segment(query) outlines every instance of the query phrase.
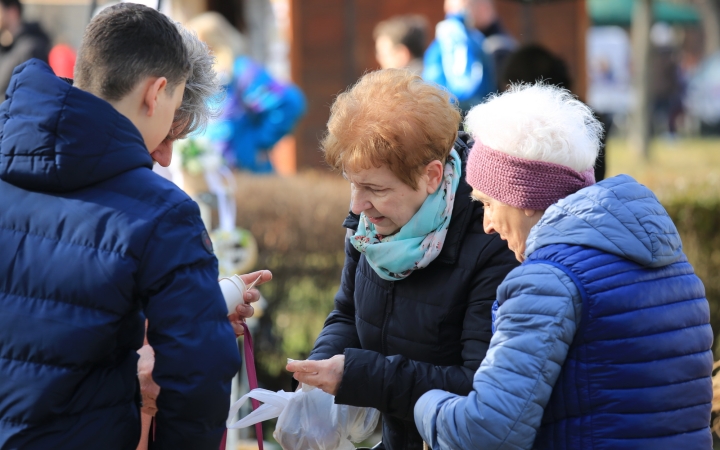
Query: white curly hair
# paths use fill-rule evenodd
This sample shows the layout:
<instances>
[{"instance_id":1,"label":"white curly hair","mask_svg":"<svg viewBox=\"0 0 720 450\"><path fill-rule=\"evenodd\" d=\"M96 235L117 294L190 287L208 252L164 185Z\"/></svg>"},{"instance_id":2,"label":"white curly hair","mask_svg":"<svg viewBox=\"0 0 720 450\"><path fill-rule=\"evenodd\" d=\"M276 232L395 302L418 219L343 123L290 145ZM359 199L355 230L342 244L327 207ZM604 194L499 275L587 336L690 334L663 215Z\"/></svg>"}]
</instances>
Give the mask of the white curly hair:
<instances>
[{"instance_id":1,"label":"white curly hair","mask_svg":"<svg viewBox=\"0 0 720 450\"><path fill-rule=\"evenodd\" d=\"M478 141L489 147L510 155L530 160L542 161L566 166L578 172L582 172L593 167L601 146L602 126L589 107L580 101L567 90L555 86L538 82L534 84L514 84L504 93L493 95L485 102L472 108L468 113L465 120L465 129Z\"/></svg>"}]
</instances>

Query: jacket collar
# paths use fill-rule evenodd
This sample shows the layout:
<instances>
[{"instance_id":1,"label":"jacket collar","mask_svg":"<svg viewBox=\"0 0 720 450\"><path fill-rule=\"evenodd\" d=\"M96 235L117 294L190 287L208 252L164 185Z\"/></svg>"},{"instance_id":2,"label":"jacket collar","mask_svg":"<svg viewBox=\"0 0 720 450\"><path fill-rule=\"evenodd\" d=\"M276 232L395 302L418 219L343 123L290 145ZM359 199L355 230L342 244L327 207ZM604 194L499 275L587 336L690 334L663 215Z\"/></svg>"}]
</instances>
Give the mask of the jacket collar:
<instances>
[{"instance_id":1,"label":"jacket collar","mask_svg":"<svg viewBox=\"0 0 720 450\"><path fill-rule=\"evenodd\" d=\"M461 157L462 163L462 177L456 193L451 220L446 238L441 252L437 259L437 261L447 264L453 264L457 261L460 251L461 245L473 215L472 201L471 198L472 188L466 181L466 169L468 156L473 143L469 135L463 132L460 132L455 142L455 149Z\"/></svg>"}]
</instances>

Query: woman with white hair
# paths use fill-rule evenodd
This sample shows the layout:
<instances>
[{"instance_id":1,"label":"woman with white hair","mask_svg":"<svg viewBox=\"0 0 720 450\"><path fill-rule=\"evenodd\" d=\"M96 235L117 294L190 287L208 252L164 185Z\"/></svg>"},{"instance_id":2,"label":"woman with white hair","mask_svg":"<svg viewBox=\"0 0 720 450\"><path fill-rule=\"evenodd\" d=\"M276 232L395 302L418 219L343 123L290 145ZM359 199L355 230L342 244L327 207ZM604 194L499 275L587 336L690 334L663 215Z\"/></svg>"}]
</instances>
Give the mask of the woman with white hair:
<instances>
[{"instance_id":1,"label":"woman with white hair","mask_svg":"<svg viewBox=\"0 0 720 450\"><path fill-rule=\"evenodd\" d=\"M467 397L436 390L424 394L415 405L415 420L422 437L435 449L644 449L711 448L710 413L712 395L711 380L713 334L709 324L709 309L703 286L686 259L676 227L652 192L625 174L594 184L593 166L598 151L600 126L588 108L561 88L538 84L516 86L470 111L465 123L476 140L468 160L467 180L473 189L472 197L484 205L483 227L487 233L498 233L523 264L509 273L498 289L490 349L473 379L473 390Z\"/></svg>"},{"instance_id":2,"label":"woman with white hair","mask_svg":"<svg viewBox=\"0 0 720 450\"><path fill-rule=\"evenodd\" d=\"M216 113L211 106L211 98L220 94L220 85L217 74L213 68L214 58L207 45L200 40L195 33L176 23L177 28L187 49L191 68L185 85L181 105L176 113L169 133L153 153L160 154L158 161L169 164L172 157L172 148L175 141L186 137L196 131L202 131ZM137 450L147 450L149 445L151 422L157 411L156 401L160 393L160 387L154 381L152 375L155 360L153 348L146 342L138 352L138 375L142 398L141 421L141 435ZM237 336L243 333L242 322L254 314L254 309L250 304L259 300L260 295L256 288L245 294L245 302L237 306L235 313L227 316ZM269 271L265 270L240 276L248 285L261 275L263 276L258 285L268 281L273 277Z\"/></svg>"}]
</instances>

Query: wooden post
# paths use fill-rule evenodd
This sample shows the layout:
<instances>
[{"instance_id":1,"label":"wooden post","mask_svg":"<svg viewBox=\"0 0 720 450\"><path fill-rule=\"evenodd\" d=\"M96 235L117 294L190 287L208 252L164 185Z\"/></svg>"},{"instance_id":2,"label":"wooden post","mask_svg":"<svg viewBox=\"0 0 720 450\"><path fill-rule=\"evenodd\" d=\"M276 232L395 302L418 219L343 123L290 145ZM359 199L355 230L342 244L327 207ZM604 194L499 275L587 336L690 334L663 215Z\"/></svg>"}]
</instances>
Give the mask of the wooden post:
<instances>
[{"instance_id":1,"label":"wooden post","mask_svg":"<svg viewBox=\"0 0 720 450\"><path fill-rule=\"evenodd\" d=\"M633 67L632 82L635 98L634 106L631 115L629 135L630 146L646 160L649 156L649 150L651 125L650 90L650 67L651 63L650 32L653 20L652 7L652 0L635 0L632 22L631 34Z\"/></svg>"},{"instance_id":2,"label":"wooden post","mask_svg":"<svg viewBox=\"0 0 720 450\"><path fill-rule=\"evenodd\" d=\"M697 6L701 16L701 20L704 36L704 52L705 56L711 55L720 50L720 1L716 0L694 0Z\"/></svg>"}]
</instances>

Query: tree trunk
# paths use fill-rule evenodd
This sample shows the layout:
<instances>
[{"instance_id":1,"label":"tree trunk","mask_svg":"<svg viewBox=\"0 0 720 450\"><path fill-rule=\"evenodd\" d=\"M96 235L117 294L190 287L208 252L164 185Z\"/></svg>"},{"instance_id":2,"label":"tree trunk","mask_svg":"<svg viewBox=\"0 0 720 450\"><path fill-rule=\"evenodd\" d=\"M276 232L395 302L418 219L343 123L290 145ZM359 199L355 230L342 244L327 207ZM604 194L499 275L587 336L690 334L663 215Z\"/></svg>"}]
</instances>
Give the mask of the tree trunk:
<instances>
[{"instance_id":1,"label":"tree trunk","mask_svg":"<svg viewBox=\"0 0 720 450\"><path fill-rule=\"evenodd\" d=\"M720 51L720 0L694 0L700 14L704 37L704 54L707 56Z\"/></svg>"},{"instance_id":2,"label":"tree trunk","mask_svg":"<svg viewBox=\"0 0 720 450\"><path fill-rule=\"evenodd\" d=\"M633 110L631 114L631 126L629 136L631 147L646 159L649 155L650 127L651 117L650 100L650 77L649 73L651 64L650 33L653 18L652 9L653 0L636 0L633 13L631 36L632 44L633 66L632 82L635 95L635 100Z\"/></svg>"}]
</instances>

